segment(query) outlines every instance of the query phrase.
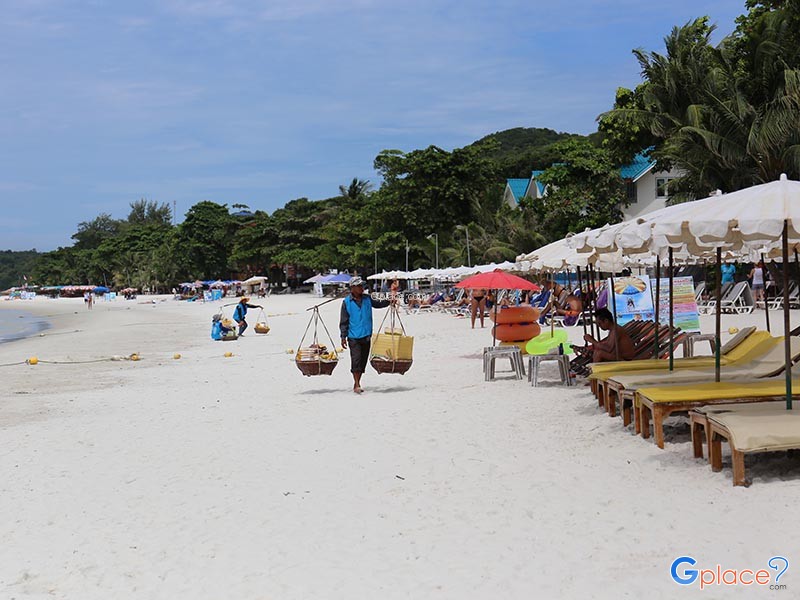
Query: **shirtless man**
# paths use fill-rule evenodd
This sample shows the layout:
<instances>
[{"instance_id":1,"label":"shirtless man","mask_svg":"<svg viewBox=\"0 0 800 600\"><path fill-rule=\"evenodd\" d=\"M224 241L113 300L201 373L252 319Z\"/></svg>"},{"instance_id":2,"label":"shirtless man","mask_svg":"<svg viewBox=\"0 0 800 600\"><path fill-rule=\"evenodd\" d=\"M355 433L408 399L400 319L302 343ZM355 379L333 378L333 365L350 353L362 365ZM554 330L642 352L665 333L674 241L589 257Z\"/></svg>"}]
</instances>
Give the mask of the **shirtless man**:
<instances>
[{"instance_id":1,"label":"shirtless man","mask_svg":"<svg viewBox=\"0 0 800 600\"><path fill-rule=\"evenodd\" d=\"M623 328L616 324L611 313L607 308L596 310L596 320L600 329L610 332L602 341L595 340L591 335L586 334L583 339L593 347L592 359L593 363L621 360L629 360L633 359L636 349L633 341ZM615 339L618 346L618 359L615 347Z\"/></svg>"}]
</instances>

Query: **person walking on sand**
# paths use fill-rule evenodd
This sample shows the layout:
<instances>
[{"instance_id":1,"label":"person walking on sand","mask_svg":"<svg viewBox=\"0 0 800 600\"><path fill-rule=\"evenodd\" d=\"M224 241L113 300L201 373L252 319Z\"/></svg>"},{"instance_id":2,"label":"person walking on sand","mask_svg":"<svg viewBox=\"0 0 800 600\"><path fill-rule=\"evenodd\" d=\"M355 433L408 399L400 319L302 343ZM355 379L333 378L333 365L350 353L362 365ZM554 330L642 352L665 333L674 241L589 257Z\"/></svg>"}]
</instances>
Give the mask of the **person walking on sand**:
<instances>
[{"instance_id":1,"label":"person walking on sand","mask_svg":"<svg viewBox=\"0 0 800 600\"><path fill-rule=\"evenodd\" d=\"M233 319L239 324L239 331L238 335L242 336L244 331L247 329L248 325L245 319L248 308L262 308L258 305L252 305L248 303L250 299L249 297L242 297L234 310Z\"/></svg>"},{"instance_id":2,"label":"person walking on sand","mask_svg":"<svg viewBox=\"0 0 800 600\"><path fill-rule=\"evenodd\" d=\"M396 303L396 299L386 300L373 300L369 295L365 295L363 280L359 277L352 277L349 282L350 293L343 301L340 316L340 329L342 348L349 348L351 360L351 371L354 381L353 392L360 394L364 391L361 387L361 378L366 369L369 357L371 338L373 328L372 313L373 308L384 308Z\"/></svg>"}]
</instances>

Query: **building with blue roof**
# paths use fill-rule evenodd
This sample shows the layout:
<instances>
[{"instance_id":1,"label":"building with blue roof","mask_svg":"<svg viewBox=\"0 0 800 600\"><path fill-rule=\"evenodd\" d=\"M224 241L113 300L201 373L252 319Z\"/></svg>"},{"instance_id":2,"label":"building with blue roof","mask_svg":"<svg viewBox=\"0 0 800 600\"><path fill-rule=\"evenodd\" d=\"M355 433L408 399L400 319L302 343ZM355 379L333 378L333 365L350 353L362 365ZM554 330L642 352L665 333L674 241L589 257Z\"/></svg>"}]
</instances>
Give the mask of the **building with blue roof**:
<instances>
[{"instance_id":1,"label":"building with blue roof","mask_svg":"<svg viewBox=\"0 0 800 600\"><path fill-rule=\"evenodd\" d=\"M669 181L681 176L681 172L675 169L665 172L654 171L656 162L650 157L651 147L636 154L631 162L620 167L620 173L626 185L627 206L622 207L623 219L632 219L664 207L669 199ZM534 170L530 179L507 179L503 200L512 208L517 208L524 197L541 198L547 196L547 186L537 179L544 171Z\"/></svg>"},{"instance_id":2,"label":"building with blue roof","mask_svg":"<svg viewBox=\"0 0 800 600\"><path fill-rule=\"evenodd\" d=\"M519 206L520 202L523 198L528 197L535 199L544 197L546 194L546 186L536 178L544 171L532 171L531 179L523 179L519 178L513 179L507 179L507 182L504 194L504 200L510 207L515 208Z\"/></svg>"},{"instance_id":3,"label":"building with blue roof","mask_svg":"<svg viewBox=\"0 0 800 600\"><path fill-rule=\"evenodd\" d=\"M683 174L675 169L668 171L655 171L656 162L650 157L651 147L636 154L630 163L620 167L620 173L626 185L627 206L622 207L623 219L627 220L635 218L665 207L669 198L669 182Z\"/></svg>"}]
</instances>

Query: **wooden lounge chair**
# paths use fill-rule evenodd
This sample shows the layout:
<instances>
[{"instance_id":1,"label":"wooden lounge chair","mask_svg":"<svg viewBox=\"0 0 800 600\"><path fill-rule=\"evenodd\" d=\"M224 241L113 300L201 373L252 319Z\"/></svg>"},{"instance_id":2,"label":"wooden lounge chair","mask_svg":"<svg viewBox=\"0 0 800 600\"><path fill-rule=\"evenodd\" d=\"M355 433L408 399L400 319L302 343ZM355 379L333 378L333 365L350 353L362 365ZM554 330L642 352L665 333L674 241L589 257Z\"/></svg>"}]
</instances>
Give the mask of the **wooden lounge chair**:
<instances>
[{"instance_id":1,"label":"wooden lounge chair","mask_svg":"<svg viewBox=\"0 0 800 600\"><path fill-rule=\"evenodd\" d=\"M592 371L588 378L593 382L592 390L597 397L600 406L606 407L607 386L606 381L616 375L629 374L636 371L659 370L663 372L669 369L669 363L660 358L643 360L611 362L592 365ZM774 339L767 331L756 331L755 327L749 327L742 330L721 348L721 364L725 365L742 360L762 343ZM673 364L674 369L715 367L715 358L711 356L701 356L697 357L674 359ZM668 340L666 341L668 351Z\"/></svg>"},{"instance_id":2,"label":"wooden lounge chair","mask_svg":"<svg viewBox=\"0 0 800 600\"><path fill-rule=\"evenodd\" d=\"M784 401L760 403L756 406L745 408L739 405L724 405L706 415L710 432L709 452L712 471L718 472L722 470L721 441L727 440L731 449L734 486L746 486L750 484L745 475L745 454L782 451L800 449L800 411L787 409Z\"/></svg>"},{"instance_id":3,"label":"wooden lounge chair","mask_svg":"<svg viewBox=\"0 0 800 600\"><path fill-rule=\"evenodd\" d=\"M708 425L708 415L717 412L722 412L729 411L731 406L736 406L740 411L758 409L767 403L745 403L733 405L729 404L703 406L689 411L688 415L690 424L692 443L693 457L702 459L704 457L703 448L704 442L707 448L711 448L711 429ZM710 449L706 456L710 465L711 463ZM785 409L785 401L776 402Z\"/></svg>"},{"instance_id":4,"label":"wooden lounge chair","mask_svg":"<svg viewBox=\"0 0 800 600\"><path fill-rule=\"evenodd\" d=\"M605 381L606 391L605 395L607 410L611 416L615 416L615 408L618 399L623 415L623 423L626 427L630 422L630 412L636 389L643 387L647 387L676 384L702 383L712 381L716 370L712 368L680 369L676 371L640 371L615 375ZM773 377L782 373L785 367L785 350L782 337L768 339L738 360L727 362L721 369L721 378L725 381L735 381ZM791 352L792 362L796 362L800 357L800 337L791 337Z\"/></svg>"},{"instance_id":5,"label":"wooden lounge chair","mask_svg":"<svg viewBox=\"0 0 800 600\"><path fill-rule=\"evenodd\" d=\"M732 382L708 383L639 388L636 393L635 412L642 437L649 438L651 417L653 422L655 441L659 448L664 448L663 420L674 412L686 412L705 405L757 402L782 399L785 395L785 380L782 376L765 379ZM800 379L795 379L792 386L800 386Z\"/></svg>"}]
</instances>

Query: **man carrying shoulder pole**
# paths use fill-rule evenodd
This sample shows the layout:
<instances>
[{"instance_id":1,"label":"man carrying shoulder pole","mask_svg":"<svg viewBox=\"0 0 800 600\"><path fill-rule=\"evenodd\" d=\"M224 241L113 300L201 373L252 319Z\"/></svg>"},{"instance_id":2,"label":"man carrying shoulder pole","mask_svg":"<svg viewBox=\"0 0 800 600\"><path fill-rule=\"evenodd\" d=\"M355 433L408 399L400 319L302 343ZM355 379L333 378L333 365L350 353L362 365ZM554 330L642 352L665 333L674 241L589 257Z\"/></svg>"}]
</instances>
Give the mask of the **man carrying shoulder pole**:
<instances>
[{"instance_id":1,"label":"man carrying shoulder pole","mask_svg":"<svg viewBox=\"0 0 800 600\"><path fill-rule=\"evenodd\" d=\"M349 348L351 360L351 371L354 381L353 392L359 394L363 392L361 385L361 378L366 369L369 358L371 338L373 329L372 308L385 308L392 304L396 303L396 299L388 300L373 300L369 294L365 295L363 280L359 277L354 277L349 280L350 293L343 301L340 316L340 325L341 341L343 348Z\"/></svg>"}]
</instances>

